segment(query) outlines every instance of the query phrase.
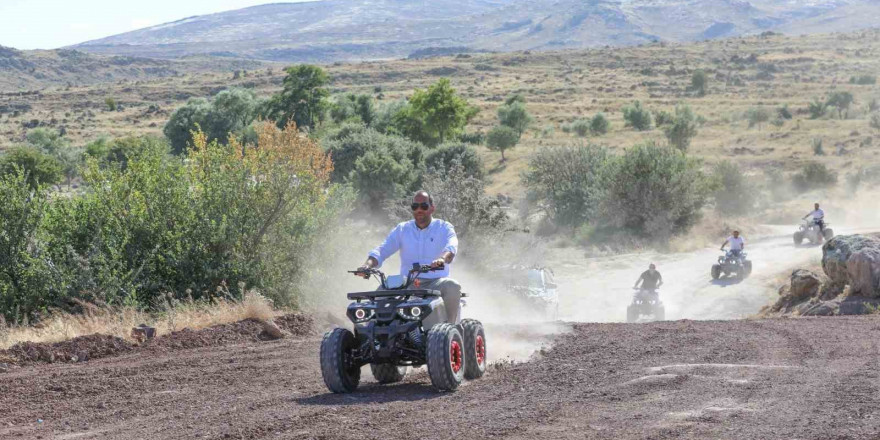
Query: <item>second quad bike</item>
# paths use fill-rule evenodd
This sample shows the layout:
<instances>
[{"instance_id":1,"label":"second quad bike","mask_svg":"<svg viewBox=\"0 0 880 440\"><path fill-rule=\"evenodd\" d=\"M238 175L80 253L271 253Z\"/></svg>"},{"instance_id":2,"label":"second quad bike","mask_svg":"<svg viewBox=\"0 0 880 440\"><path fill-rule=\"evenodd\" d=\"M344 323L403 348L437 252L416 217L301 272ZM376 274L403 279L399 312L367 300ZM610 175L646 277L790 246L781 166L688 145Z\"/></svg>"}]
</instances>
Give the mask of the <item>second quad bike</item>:
<instances>
[{"instance_id":1,"label":"second quad bike","mask_svg":"<svg viewBox=\"0 0 880 440\"><path fill-rule=\"evenodd\" d=\"M815 220L803 220L799 227L798 231L794 232L793 239L795 246L800 245L805 239L814 244L821 243L825 240L829 240L834 237L834 234L828 223L825 223L823 229Z\"/></svg>"},{"instance_id":2,"label":"second quad bike","mask_svg":"<svg viewBox=\"0 0 880 440\"><path fill-rule=\"evenodd\" d=\"M747 259L747 254L744 252L727 251L724 255L719 256L717 263L712 266L711 273L712 278L717 280L722 276L727 276L733 273L737 279L741 280L749 276L752 271L752 262Z\"/></svg>"},{"instance_id":3,"label":"second quad bike","mask_svg":"<svg viewBox=\"0 0 880 440\"><path fill-rule=\"evenodd\" d=\"M426 365L433 386L440 391L451 391L456 389L464 379L476 379L482 377L486 368L486 338L482 323L473 319L464 319L454 323L447 323L446 310L440 291L419 288L418 276L437 269L416 264L406 276L386 276L376 268L349 272L366 278L375 277L380 281L380 289L375 291L348 293L348 299L353 301L347 309L347 315L354 325L354 332L344 328L336 328L324 334L320 351L320 362L323 379L329 390L335 393L351 393L359 386L361 367L369 364L373 375L379 383L386 384L402 381L409 367Z\"/></svg>"},{"instance_id":4,"label":"second quad bike","mask_svg":"<svg viewBox=\"0 0 880 440\"><path fill-rule=\"evenodd\" d=\"M557 289L557 285L553 280L553 272L548 268L530 268L526 273L525 282L516 283L509 286L508 290L517 296L517 298L525 302L530 309L536 312L536 316L541 316L547 320L554 321L558 319L559 313L559 298Z\"/></svg>"},{"instance_id":5,"label":"second quad bike","mask_svg":"<svg viewBox=\"0 0 880 440\"><path fill-rule=\"evenodd\" d=\"M627 308L627 322L632 323L638 321L641 317L650 316L651 320L658 321L665 320L665 305L660 301L657 289L647 289L635 288L636 292L633 297L633 301Z\"/></svg>"}]
</instances>

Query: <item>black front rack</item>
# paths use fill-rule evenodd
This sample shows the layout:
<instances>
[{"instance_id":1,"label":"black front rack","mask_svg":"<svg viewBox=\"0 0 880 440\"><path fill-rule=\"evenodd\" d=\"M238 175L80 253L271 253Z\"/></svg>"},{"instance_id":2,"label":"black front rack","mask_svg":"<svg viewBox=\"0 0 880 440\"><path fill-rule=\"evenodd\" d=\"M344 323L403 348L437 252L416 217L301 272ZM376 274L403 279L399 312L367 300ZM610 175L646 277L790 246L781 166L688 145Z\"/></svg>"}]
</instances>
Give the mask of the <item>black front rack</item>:
<instances>
[{"instance_id":1,"label":"black front rack","mask_svg":"<svg viewBox=\"0 0 880 440\"><path fill-rule=\"evenodd\" d=\"M441 296L440 292L436 290L420 289L413 289L411 290L381 290L365 292L356 292L348 293L347 296L349 300L372 300L377 298L396 297L412 297L412 296L425 298L430 297L439 297Z\"/></svg>"}]
</instances>

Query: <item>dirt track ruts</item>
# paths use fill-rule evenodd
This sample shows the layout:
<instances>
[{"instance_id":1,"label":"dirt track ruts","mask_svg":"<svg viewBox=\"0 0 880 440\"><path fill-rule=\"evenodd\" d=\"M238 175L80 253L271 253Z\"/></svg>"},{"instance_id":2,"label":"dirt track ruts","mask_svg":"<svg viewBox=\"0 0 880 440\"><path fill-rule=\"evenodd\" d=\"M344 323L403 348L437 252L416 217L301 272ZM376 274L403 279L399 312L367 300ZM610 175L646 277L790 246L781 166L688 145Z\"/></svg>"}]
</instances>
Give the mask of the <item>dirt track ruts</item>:
<instances>
[{"instance_id":1,"label":"dirt track ruts","mask_svg":"<svg viewBox=\"0 0 880 440\"><path fill-rule=\"evenodd\" d=\"M457 393L434 393L424 372L417 372L401 385L375 386L365 369L362 389L351 395L327 394L318 371L318 337L176 350L163 353L144 351L76 364L31 366L0 374L0 438L108 439L421 438L604 438L787 438L811 439L880 437L879 317L852 317L698 322L685 321L644 324L577 324L542 355L528 363L496 365L483 380L465 384Z\"/></svg>"}]
</instances>

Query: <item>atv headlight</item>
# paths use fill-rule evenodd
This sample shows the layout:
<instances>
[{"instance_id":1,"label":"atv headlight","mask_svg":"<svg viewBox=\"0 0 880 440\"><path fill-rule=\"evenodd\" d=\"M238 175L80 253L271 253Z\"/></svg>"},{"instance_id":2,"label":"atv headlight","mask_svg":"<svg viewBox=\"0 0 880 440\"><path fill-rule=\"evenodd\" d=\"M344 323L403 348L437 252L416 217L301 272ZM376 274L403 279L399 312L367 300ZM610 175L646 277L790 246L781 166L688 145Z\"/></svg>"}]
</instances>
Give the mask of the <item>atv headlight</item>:
<instances>
[{"instance_id":1,"label":"atv headlight","mask_svg":"<svg viewBox=\"0 0 880 440\"><path fill-rule=\"evenodd\" d=\"M350 312L350 317L353 322L358 323L364 322L372 319L374 314L374 310L370 308L356 308Z\"/></svg>"},{"instance_id":2,"label":"atv headlight","mask_svg":"<svg viewBox=\"0 0 880 440\"><path fill-rule=\"evenodd\" d=\"M421 308L416 306L417 307L412 307L410 310L410 315L414 317L419 317L421 314Z\"/></svg>"},{"instance_id":3,"label":"atv headlight","mask_svg":"<svg viewBox=\"0 0 880 440\"><path fill-rule=\"evenodd\" d=\"M416 321L424 318L424 316L430 312L430 309L426 309L421 306L410 306L406 307L398 308L398 315L403 318L407 320L411 320Z\"/></svg>"}]
</instances>

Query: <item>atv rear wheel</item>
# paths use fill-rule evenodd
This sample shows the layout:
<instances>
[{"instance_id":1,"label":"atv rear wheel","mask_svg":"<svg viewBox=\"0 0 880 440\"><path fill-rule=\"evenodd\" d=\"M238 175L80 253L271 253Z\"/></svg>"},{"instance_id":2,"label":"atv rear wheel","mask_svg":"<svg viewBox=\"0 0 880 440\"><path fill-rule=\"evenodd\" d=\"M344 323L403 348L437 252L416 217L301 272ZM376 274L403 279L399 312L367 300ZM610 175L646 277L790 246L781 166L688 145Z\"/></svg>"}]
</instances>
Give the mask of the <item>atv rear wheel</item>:
<instances>
[{"instance_id":1,"label":"atv rear wheel","mask_svg":"<svg viewBox=\"0 0 880 440\"><path fill-rule=\"evenodd\" d=\"M396 383L404 379L407 373L408 367L406 366L399 366L392 364L370 364L371 372L374 377L379 383L384 384Z\"/></svg>"},{"instance_id":2,"label":"atv rear wheel","mask_svg":"<svg viewBox=\"0 0 880 440\"><path fill-rule=\"evenodd\" d=\"M711 269L711 274L712 278L716 280L720 278L722 270L721 266L717 264L714 264Z\"/></svg>"},{"instance_id":3,"label":"atv rear wheel","mask_svg":"<svg viewBox=\"0 0 880 440\"><path fill-rule=\"evenodd\" d=\"M485 333L482 325L479 321L471 319L465 319L461 321L461 325L464 331L464 340L465 348L464 352L465 356L465 367L464 378L468 380L478 379L483 376L486 370L487 361L486 352L486 342Z\"/></svg>"},{"instance_id":4,"label":"atv rear wheel","mask_svg":"<svg viewBox=\"0 0 880 440\"><path fill-rule=\"evenodd\" d=\"M823 233L825 240L829 240L833 238L834 236L833 230L829 228L825 228L827 229L824 229Z\"/></svg>"},{"instance_id":5,"label":"atv rear wheel","mask_svg":"<svg viewBox=\"0 0 880 440\"><path fill-rule=\"evenodd\" d=\"M358 387L360 379L360 366L355 364L351 354L356 346L356 340L354 336L349 330L342 328L336 328L324 334L320 350L320 362L323 379L329 390L334 393L351 393Z\"/></svg>"},{"instance_id":6,"label":"atv rear wheel","mask_svg":"<svg viewBox=\"0 0 880 440\"><path fill-rule=\"evenodd\" d=\"M802 244L804 238L804 234L800 231L798 231L793 234L793 240L795 245L797 246Z\"/></svg>"},{"instance_id":7,"label":"atv rear wheel","mask_svg":"<svg viewBox=\"0 0 880 440\"><path fill-rule=\"evenodd\" d=\"M439 391L451 391L456 389L462 381L465 369L464 341L457 328L451 324L443 323L432 326L428 333L427 350L427 363L429 376L434 387Z\"/></svg>"}]
</instances>

